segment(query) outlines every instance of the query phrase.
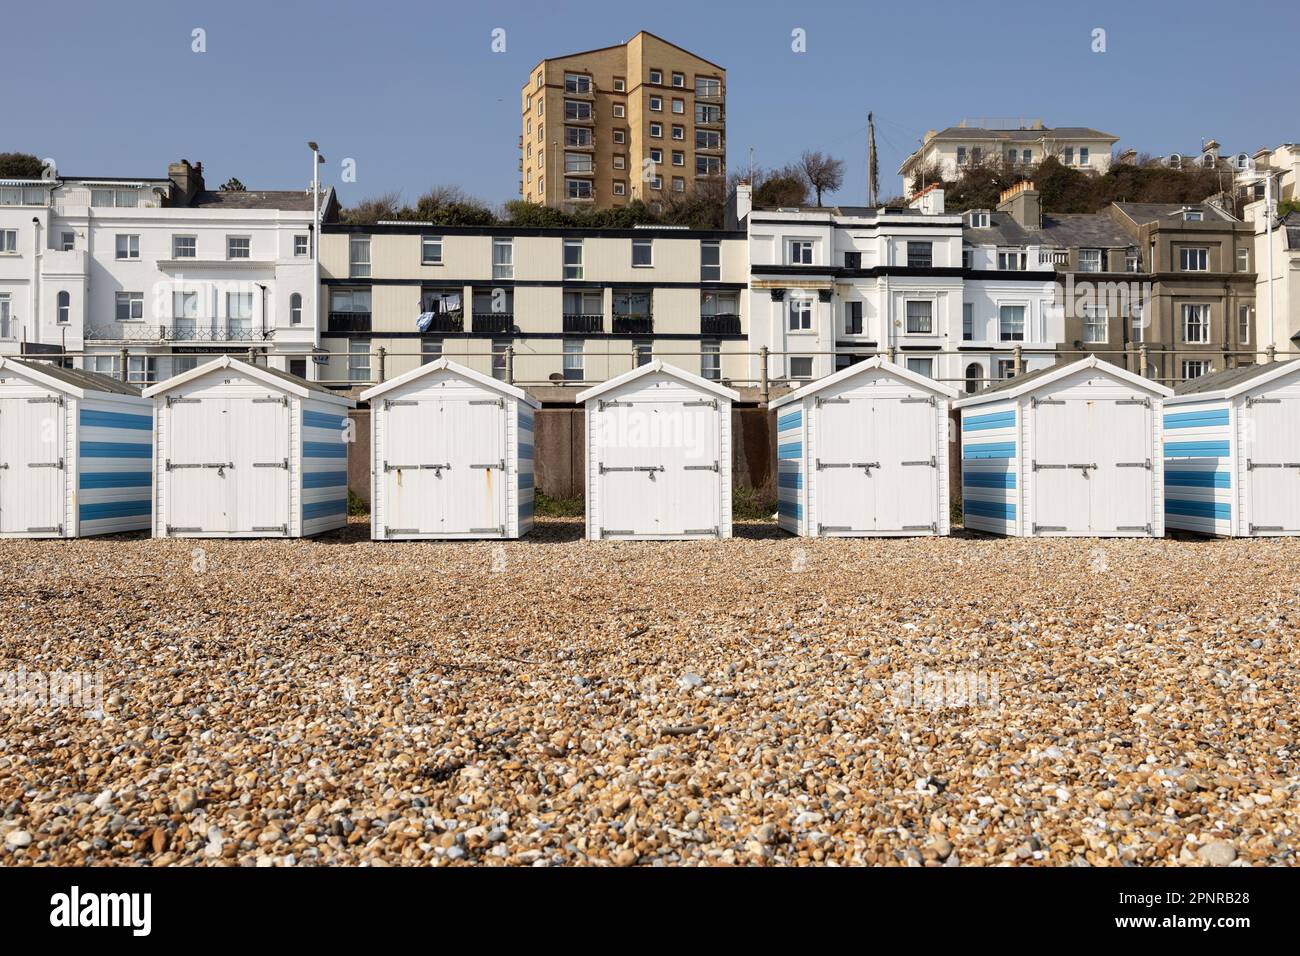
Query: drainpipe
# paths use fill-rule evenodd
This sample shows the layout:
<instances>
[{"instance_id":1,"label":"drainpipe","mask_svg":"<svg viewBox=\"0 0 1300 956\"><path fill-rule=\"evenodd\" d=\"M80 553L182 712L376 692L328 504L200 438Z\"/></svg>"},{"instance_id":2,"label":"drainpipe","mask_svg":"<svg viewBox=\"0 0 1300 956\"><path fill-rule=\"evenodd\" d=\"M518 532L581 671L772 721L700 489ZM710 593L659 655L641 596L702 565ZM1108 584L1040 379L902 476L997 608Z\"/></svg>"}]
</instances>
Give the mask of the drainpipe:
<instances>
[{"instance_id":1,"label":"drainpipe","mask_svg":"<svg viewBox=\"0 0 1300 956\"><path fill-rule=\"evenodd\" d=\"M1276 347L1274 316L1273 278L1273 218L1272 175L1271 171L1266 173L1265 220L1266 249L1267 261L1267 286L1269 333L1269 347Z\"/></svg>"},{"instance_id":2,"label":"drainpipe","mask_svg":"<svg viewBox=\"0 0 1300 956\"><path fill-rule=\"evenodd\" d=\"M40 236L40 217L32 216L33 231L32 281L31 285L29 330L32 342L41 343L40 324L40 263L42 258Z\"/></svg>"}]
</instances>

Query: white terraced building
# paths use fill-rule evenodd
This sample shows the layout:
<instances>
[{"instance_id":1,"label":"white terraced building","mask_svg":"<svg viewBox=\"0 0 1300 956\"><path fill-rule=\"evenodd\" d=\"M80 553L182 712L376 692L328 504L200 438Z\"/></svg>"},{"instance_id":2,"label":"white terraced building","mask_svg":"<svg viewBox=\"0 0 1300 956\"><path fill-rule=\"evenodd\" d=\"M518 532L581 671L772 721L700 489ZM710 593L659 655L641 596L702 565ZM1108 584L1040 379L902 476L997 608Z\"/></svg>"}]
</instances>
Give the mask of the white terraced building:
<instances>
[{"instance_id":1,"label":"white terraced building","mask_svg":"<svg viewBox=\"0 0 1300 956\"><path fill-rule=\"evenodd\" d=\"M313 241L313 197L310 191L207 190L200 165L181 160L162 178L66 177L0 181L0 354L37 355L61 351L85 354L74 365L144 385L178 374L222 353L246 357L250 348L266 355L272 366L310 378L315 364L307 358L319 345ZM325 192L319 204L322 217L333 216L337 208L332 192Z\"/></svg>"},{"instance_id":2,"label":"white terraced building","mask_svg":"<svg viewBox=\"0 0 1300 956\"><path fill-rule=\"evenodd\" d=\"M761 349L768 348L768 377L773 383L799 386L881 353L910 371L968 390L1011 375L1018 360L1022 372L1052 366L1063 335L1055 298L1054 273L1038 266L1038 249L1020 248L1014 257L994 246L973 248L964 244L967 221L962 215L945 213L943 189L931 186L905 209L857 207L750 209L751 187L742 183L734 197L736 221L747 228L750 260L749 330L755 380L760 379Z\"/></svg>"}]
</instances>

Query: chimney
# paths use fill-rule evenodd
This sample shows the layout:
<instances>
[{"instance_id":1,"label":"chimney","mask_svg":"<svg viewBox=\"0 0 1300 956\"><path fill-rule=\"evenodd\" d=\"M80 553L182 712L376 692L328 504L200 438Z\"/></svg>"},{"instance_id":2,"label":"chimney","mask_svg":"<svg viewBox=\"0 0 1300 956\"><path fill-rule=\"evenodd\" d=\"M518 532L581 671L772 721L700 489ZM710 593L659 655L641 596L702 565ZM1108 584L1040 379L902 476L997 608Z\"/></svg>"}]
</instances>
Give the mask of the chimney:
<instances>
[{"instance_id":1,"label":"chimney","mask_svg":"<svg viewBox=\"0 0 1300 956\"><path fill-rule=\"evenodd\" d=\"M945 211L945 192L941 184L935 183L916 193L909 204L909 208L917 210L925 215L942 215Z\"/></svg>"},{"instance_id":2,"label":"chimney","mask_svg":"<svg viewBox=\"0 0 1300 956\"><path fill-rule=\"evenodd\" d=\"M738 229L745 228L746 220L752 209L752 186L748 180L740 180L729 199L725 213L726 225L728 229Z\"/></svg>"},{"instance_id":3,"label":"chimney","mask_svg":"<svg viewBox=\"0 0 1300 956\"><path fill-rule=\"evenodd\" d=\"M1033 181L1026 180L1017 183L1001 193L997 207L998 211L1008 212L1016 223L1026 230L1041 230L1041 209L1040 198Z\"/></svg>"},{"instance_id":4,"label":"chimney","mask_svg":"<svg viewBox=\"0 0 1300 956\"><path fill-rule=\"evenodd\" d=\"M168 177L174 185L176 190L172 198L171 204L175 206L188 206L197 194L205 190L201 162L197 162L192 165L187 159L182 159L178 162L170 164L168 168Z\"/></svg>"}]
</instances>

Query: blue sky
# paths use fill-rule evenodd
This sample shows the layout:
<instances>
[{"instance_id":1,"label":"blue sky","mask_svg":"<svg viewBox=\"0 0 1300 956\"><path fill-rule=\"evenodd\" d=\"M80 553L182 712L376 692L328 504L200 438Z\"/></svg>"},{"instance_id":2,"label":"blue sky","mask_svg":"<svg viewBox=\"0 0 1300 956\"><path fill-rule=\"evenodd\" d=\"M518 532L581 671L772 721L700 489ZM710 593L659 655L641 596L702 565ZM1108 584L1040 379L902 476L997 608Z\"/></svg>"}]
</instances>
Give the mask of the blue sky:
<instances>
[{"instance_id":1,"label":"blue sky","mask_svg":"<svg viewBox=\"0 0 1300 956\"><path fill-rule=\"evenodd\" d=\"M875 110L883 197L901 192L896 167L928 128L941 128L967 116L1041 117L1050 125L1087 125L1113 133L1141 152L1190 152L1211 136L1232 152L1300 140L1296 38L1300 33L1300 4L1271 0L1241 7L1205 0L1072 4L1050 2L800 3L661 0L647 5L604 2L458 3L385 0L339 3L226 0L222 3L66 0L54 9L38 4L9 5L5 26L5 102L0 151L19 150L55 158L62 174L161 176L172 159L202 160L210 187L236 175L250 188L298 188L311 176L306 140L316 138L326 155L325 177L347 202L396 188L411 202L429 185L454 183L493 205L517 196L518 91L538 59L621 42L641 28L649 30L728 68L728 166L747 167L751 146L758 165L777 166L819 148L847 161L848 171L839 202L865 201L866 111ZM340 183L340 162L355 159L357 182ZM791 30L806 30L807 53L791 52ZM191 30L205 29L207 52L192 53ZM492 30L505 29L506 52L491 52ZM1106 52L1091 51L1095 28L1105 29Z\"/></svg>"}]
</instances>

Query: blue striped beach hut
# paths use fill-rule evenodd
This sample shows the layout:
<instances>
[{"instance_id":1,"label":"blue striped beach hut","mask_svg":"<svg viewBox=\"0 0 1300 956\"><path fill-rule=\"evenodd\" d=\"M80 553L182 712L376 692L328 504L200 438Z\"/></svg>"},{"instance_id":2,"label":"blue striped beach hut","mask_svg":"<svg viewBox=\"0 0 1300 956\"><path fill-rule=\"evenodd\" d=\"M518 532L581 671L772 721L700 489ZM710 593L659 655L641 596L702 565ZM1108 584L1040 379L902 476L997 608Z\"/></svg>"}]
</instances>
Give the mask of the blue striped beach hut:
<instances>
[{"instance_id":1,"label":"blue striped beach hut","mask_svg":"<svg viewBox=\"0 0 1300 956\"><path fill-rule=\"evenodd\" d=\"M0 537L66 538L145 529L150 527L151 505L152 404L132 386L103 375L36 361L0 356Z\"/></svg>"}]
</instances>

